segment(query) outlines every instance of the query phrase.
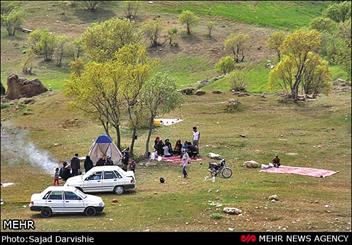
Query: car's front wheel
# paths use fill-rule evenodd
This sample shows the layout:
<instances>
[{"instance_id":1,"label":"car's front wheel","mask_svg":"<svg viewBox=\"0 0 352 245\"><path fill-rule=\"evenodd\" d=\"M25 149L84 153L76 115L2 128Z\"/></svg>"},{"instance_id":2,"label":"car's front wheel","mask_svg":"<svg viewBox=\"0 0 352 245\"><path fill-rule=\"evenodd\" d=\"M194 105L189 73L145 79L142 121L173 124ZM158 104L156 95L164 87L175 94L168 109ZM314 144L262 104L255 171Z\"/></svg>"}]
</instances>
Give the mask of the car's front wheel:
<instances>
[{"instance_id":1,"label":"car's front wheel","mask_svg":"<svg viewBox=\"0 0 352 245\"><path fill-rule=\"evenodd\" d=\"M84 215L91 216L95 216L97 212L95 208L93 207L87 207L84 212L86 214Z\"/></svg>"},{"instance_id":2,"label":"car's front wheel","mask_svg":"<svg viewBox=\"0 0 352 245\"><path fill-rule=\"evenodd\" d=\"M41 217L46 218L48 218L52 216L52 210L50 208L46 207L45 207L41 209Z\"/></svg>"},{"instance_id":3,"label":"car's front wheel","mask_svg":"<svg viewBox=\"0 0 352 245\"><path fill-rule=\"evenodd\" d=\"M116 186L114 189L114 193L118 195L119 195L123 194L124 190L125 189L121 186Z\"/></svg>"}]
</instances>

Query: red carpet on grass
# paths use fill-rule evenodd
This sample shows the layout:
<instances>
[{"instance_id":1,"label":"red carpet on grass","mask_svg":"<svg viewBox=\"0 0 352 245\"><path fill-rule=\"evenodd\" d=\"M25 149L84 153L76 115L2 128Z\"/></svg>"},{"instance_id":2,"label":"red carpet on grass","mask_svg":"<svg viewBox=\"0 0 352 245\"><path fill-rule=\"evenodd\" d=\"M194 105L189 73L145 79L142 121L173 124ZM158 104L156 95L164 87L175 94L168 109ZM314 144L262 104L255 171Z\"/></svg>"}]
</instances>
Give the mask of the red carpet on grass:
<instances>
[{"instance_id":1,"label":"red carpet on grass","mask_svg":"<svg viewBox=\"0 0 352 245\"><path fill-rule=\"evenodd\" d=\"M274 173L278 173L295 174L309 176L321 178L329 176L334 174L338 172L336 172L331 170L320 169L303 167L298 167L284 166L282 165L278 168L273 167L268 169L263 169L259 171L261 172Z\"/></svg>"},{"instance_id":2,"label":"red carpet on grass","mask_svg":"<svg viewBox=\"0 0 352 245\"><path fill-rule=\"evenodd\" d=\"M177 155L177 156L166 157L162 157L162 161L164 161L177 164L181 163L182 158L181 160L180 156ZM200 161L203 159L199 158L194 158L196 159L191 158L191 162L196 161Z\"/></svg>"}]
</instances>

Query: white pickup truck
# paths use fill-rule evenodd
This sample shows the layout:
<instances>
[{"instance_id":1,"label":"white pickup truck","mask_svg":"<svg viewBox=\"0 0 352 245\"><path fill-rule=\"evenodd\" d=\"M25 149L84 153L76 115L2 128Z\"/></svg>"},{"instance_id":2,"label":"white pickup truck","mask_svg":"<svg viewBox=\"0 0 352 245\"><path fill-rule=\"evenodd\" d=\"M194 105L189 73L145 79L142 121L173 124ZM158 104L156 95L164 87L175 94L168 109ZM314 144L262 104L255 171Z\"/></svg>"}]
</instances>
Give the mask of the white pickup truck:
<instances>
[{"instance_id":1,"label":"white pickup truck","mask_svg":"<svg viewBox=\"0 0 352 245\"><path fill-rule=\"evenodd\" d=\"M126 190L131 190L135 189L135 177L133 171L123 171L120 167L116 166L98 166L91 169L83 175L75 176L70 178L66 181L65 186L72 186L84 192L113 192L118 195L122 194Z\"/></svg>"},{"instance_id":2,"label":"white pickup truck","mask_svg":"<svg viewBox=\"0 0 352 245\"><path fill-rule=\"evenodd\" d=\"M96 196L90 195L85 194L79 190L73 187L65 186L50 186L40 193L32 194L31 199L29 206L31 211L41 211L41 216L46 218L51 216L56 213L84 213L88 216L92 216L103 211L105 205L102 198Z\"/></svg>"}]
</instances>

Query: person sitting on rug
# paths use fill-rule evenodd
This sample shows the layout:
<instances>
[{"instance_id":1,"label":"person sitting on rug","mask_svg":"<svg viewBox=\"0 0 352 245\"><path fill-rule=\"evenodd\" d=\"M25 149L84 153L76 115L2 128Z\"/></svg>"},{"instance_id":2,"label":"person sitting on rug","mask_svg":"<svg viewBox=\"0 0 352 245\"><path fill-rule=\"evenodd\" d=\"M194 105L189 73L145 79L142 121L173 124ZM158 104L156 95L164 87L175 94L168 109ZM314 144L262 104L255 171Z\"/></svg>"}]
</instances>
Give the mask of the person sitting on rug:
<instances>
[{"instance_id":1,"label":"person sitting on rug","mask_svg":"<svg viewBox=\"0 0 352 245\"><path fill-rule=\"evenodd\" d=\"M277 155L272 161L272 163L275 165L273 166L277 168L281 165L279 157Z\"/></svg>"},{"instance_id":2,"label":"person sitting on rug","mask_svg":"<svg viewBox=\"0 0 352 245\"><path fill-rule=\"evenodd\" d=\"M182 145L181 140L177 140L176 145L175 145L173 153L176 155L181 155L181 153Z\"/></svg>"},{"instance_id":3,"label":"person sitting on rug","mask_svg":"<svg viewBox=\"0 0 352 245\"><path fill-rule=\"evenodd\" d=\"M195 146L191 144L189 145L188 146L188 151L187 151L190 158L196 158L198 154L198 148Z\"/></svg>"},{"instance_id":4,"label":"person sitting on rug","mask_svg":"<svg viewBox=\"0 0 352 245\"><path fill-rule=\"evenodd\" d=\"M169 147L165 144L163 147L163 153L164 155L162 156L167 157L171 157L172 155L169 151Z\"/></svg>"},{"instance_id":5,"label":"person sitting on rug","mask_svg":"<svg viewBox=\"0 0 352 245\"><path fill-rule=\"evenodd\" d=\"M158 156L163 156L164 152L164 148L163 150L164 144L162 140L159 140L155 146L154 147L157 152Z\"/></svg>"},{"instance_id":6,"label":"person sitting on rug","mask_svg":"<svg viewBox=\"0 0 352 245\"><path fill-rule=\"evenodd\" d=\"M172 146L168 138L167 140L166 138L165 143L165 144L168 148L168 152L172 155L173 151L172 150Z\"/></svg>"},{"instance_id":7,"label":"person sitting on rug","mask_svg":"<svg viewBox=\"0 0 352 245\"><path fill-rule=\"evenodd\" d=\"M97 161L95 166L104 166L106 163L105 156L101 156L103 157L99 158L99 160Z\"/></svg>"}]
</instances>

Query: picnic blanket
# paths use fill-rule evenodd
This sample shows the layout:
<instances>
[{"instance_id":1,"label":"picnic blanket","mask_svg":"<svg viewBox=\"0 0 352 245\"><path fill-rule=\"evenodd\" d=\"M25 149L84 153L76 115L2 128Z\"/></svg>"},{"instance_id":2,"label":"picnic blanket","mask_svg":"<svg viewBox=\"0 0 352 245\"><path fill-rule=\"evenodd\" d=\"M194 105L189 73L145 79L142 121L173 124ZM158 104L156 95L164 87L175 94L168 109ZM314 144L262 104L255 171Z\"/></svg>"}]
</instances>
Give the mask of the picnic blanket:
<instances>
[{"instance_id":1,"label":"picnic blanket","mask_svg":"<svg viewBox=\"0 0 352 245\"><path fill-rule=\"evenodd\" d=\"M166 157L162 157L162 161L168 162L171 163L181 163L181 159L179 155L174 155L176 156ZM191 162L196 161L200 161L203 159L199 158L194 158L196 159L191 158L190 160Z\"/></svg>"},{"instance_id":2,"label":"picnic blanket","mask_svg":"<svg viewBox=\"0 0 352 245\"><path fill-rule=\"evenodd\" d=\"M339 173L331 170L320 169L303 167L297 167L285 166L281 165L279 168L273 167L266 169L259 170L261 171L259 172L276 173L295 174L307 176L309 176L321 178L333 175L333 174L337 173Z\"/></svg>"}]
</instances>

